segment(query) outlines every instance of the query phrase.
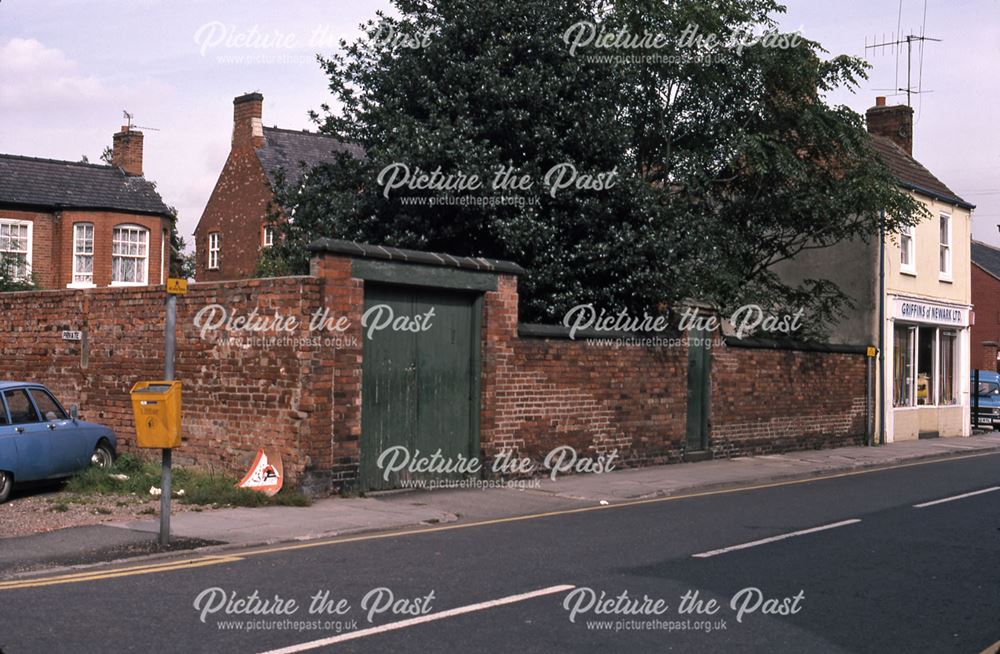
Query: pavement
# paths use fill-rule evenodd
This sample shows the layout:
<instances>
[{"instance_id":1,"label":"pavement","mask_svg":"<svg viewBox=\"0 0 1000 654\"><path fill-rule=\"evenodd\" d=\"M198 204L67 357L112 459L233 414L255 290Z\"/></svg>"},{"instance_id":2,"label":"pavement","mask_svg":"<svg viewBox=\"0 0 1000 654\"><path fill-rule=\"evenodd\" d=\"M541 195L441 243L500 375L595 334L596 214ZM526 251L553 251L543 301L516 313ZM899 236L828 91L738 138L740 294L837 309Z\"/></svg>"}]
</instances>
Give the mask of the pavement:
<instances>
[{"instance_id":1,"label":"pavement","mask_svg":"<svg viewBox=\"0 0 1000 654\"><path fill-rule=\"evenodd\" d=\"M171 517L171 535L190 548L207 545L251 546L389 530L422 525L489 520L591 506L780 482L1000 450L1000 431L965 438L944 438L900 442L881 447L848 447L618 470L602 474L580 474L535 480L536 487L420 490L382 493L364 497L319 499L308 507L283 507L238 508L176 514ZM47 567L103 562L146 553L134 545L159 533L158 518L71 528L45 534L0 540L0 577Z\"/></svg>"},{"instance_id":2,"label":"pavement","mask_svg":"<svg viewBox=\"0 0 1000 654\"><path fill-rule=\"evenodd\" d=\"M933 457L927 443L891 448L912 453L903 466L864 469L864 474L831 474L791 483L773 483L609 504L537 491L523 492L517 510L549 505L540 500L585 507L506 519L470 521L338 538L193 553L163 561L99 566L71 574L53 573L0 582L0 648L7 654L26 652L93 652L334 653L471 651L532 653L677 652L859 653L863 652L976 653L992 651L1000 637L1000 511L1000 452L987 450L989 441L971 439L955 445L982 445L978 455ZM467 490L462 493L397 494L369 499L405 507L413 500L438 509L483 506L506 495ZM741 471L753 461L720 462L690 468ZM788 473L765 457L761 476ZM857 462L826 460L828 474ZM654 472L640 470L606 475L607 481ZM658 486L627 491L637 497L665 490ZM679 474L688 466L667 466L661 472ZM794 456L837 455L835 451ZM795 471L806 465L785 461Z\"/></svg>"}]
</instances>

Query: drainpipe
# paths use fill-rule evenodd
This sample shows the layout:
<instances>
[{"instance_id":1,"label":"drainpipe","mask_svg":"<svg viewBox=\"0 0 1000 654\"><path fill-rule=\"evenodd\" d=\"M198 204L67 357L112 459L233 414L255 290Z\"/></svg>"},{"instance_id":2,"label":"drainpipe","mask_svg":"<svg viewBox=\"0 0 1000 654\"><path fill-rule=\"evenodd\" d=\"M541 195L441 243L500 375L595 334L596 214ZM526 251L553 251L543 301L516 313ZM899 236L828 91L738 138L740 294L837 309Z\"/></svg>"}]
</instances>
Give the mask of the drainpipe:
<instances>
[{"instance_id":1,"label":"drainpipe","mask_svg":"<svg viewBox=\"0 0 1000 654\"><path fill-rule=\"evenodd\" d=\"M879 442L880 446L886 444L885 420L886 416L886 396L885 341L885 212L883 209L880 213L880 222L879 226L880 238L879 265L879 308L878 313L879 317L878 342L879 366Z\"/></svg>"}]
</instances>

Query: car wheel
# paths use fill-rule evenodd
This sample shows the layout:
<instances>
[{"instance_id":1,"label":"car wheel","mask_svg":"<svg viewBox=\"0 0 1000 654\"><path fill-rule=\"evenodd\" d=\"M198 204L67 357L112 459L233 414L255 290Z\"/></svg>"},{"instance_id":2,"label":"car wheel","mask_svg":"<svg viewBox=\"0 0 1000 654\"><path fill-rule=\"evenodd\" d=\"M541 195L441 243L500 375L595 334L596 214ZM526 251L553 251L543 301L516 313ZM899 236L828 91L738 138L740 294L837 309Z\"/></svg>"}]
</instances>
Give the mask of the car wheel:
<instances>
[{"instance_id":1,"label":"car wheel","mask_svg":"<svg viewBox=\"0 0 1000 654\"><path fill-rule=\"evenodd\" d=\"M102 442L103 443L98 444L91 456L91 465L95 466L101 469L106 470L110 468L114 459L113 454L110 448L107 444Z\"/></svg>"},{"instance_id":2,"label":"car wheel","mask_svg":"<svg viewBox=\"0 0 1000 654\"><path fill-rule=\"evenodd\" d=\"M13 484L13 478L9 473L0 471L0 503L6 502L11 492Z\"/></svg>"}]
</instances>

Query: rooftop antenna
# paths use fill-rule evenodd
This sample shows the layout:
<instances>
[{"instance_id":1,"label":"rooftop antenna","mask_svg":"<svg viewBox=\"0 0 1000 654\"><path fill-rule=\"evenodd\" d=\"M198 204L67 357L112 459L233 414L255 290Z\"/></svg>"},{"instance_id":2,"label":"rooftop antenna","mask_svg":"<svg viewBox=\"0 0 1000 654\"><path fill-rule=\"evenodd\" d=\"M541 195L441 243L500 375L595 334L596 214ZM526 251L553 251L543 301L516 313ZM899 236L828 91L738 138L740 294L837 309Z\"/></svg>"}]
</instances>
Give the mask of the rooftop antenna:
<instances>
[{"instance_id":1,"label":"rooftop antenna","mask_svg":"<svg viewBox=\"0 0 1000 654\"><path fill-rule=\"evenodd\" d=\"M934 92L930 90L924 91L922 87L923 46L925 41L941 42L941 39L934 38L925 36L926 14L926 0L925 1L923 22L919 35L914 34L912 29L906 36L897 36L898 33L894 33L890 36L890 40L885 40L885 33L880 43L876 34L869 45L867 35L865 41L865 51L871 50L875 52L884 52L887 47L894 47L897 54L897 64L900 45L906 44L907 56L907 78L905 87L898 87L898 74L897 78L897 88L889 89L875 89L883 91L905 92L907 97L907 105L912 107L911 95ZM915 90L912 81L912 56L914 43L918 43L920 59L919 64L920 68L918 85ZM900 21L902 10L902 2L900 2Z\"/></svg>"},{"instance_id":2,"label":"rooftop antenna","mask_svg":"<svg viewBox=\"0 0 1000 654\"><path fill-rule=\"evenodd\" d=\"M134 115L126 110L123 110L123 116L127 123L127 131L132 131L132 129L140 129L144 130L161 131L157 128L134 125L132 121L133 121Z\"/></svg>"}]
</instances>

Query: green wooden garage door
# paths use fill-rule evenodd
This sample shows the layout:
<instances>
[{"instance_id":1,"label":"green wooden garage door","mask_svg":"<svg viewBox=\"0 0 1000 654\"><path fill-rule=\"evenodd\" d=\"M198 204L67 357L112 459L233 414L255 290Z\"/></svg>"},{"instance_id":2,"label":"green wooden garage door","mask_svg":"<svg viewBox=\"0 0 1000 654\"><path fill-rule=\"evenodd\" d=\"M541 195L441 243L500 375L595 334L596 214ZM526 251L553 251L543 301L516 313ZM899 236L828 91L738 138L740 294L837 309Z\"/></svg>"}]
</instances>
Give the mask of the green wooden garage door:
<instances>
[{"instance_id":1,"label":"green wooden garage door","mask_svg":"<svg viewBox=\"0 0 1000 654\"><path fill-rule=\"evenodd\" d=\"M380 305L388 306L395 317L423 316L433 307L434 313L425 331L403 331L388 327L369 335L365 329L362 388L362 417L360 486L362 490L398 488L404 479L461 479L461 474L444 475L437 473L411 474L405 471L385 477L377 462L381 453L394 446L405 446L412 455L430 456L440 449L442 457L477 457L479 453L479 334L480 294L416 287L380 285L368 282L365 289L365 311Z\"/></svg>"}]
</instances>

